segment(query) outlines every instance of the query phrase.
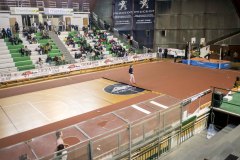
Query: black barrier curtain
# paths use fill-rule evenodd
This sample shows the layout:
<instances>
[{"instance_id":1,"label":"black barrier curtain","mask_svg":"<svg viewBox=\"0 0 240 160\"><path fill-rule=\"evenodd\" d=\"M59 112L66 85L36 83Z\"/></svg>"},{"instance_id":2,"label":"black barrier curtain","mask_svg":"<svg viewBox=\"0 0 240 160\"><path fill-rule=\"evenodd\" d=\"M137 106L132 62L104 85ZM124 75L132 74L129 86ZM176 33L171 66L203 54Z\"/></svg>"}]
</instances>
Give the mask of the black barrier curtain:
<instances>
[{"instance_id":1,"label":"black barrier curtain","mask_svg":"<svg viewBox=\"0 0 240 160\"><path fill-rule=\"evenodd\" d=\"M153 46L154 27L155 9L155 0L113 0L114 9L113 14L113 16L114 28L118 29L120 33L131 33L131 34L135 40L139 43L139 46L144 46L150 48L154 47Z\"/></svg>"},{"instance_id":2,"label":"black barrier curtain","mask_svg":"<svg viewBox=\"0 0 240 160\"><path fill-rule=\"evenodd\" d=\"M113 17L114 27L120 31L128 31L132 29L132 14L133 16L132 8L132 4L131 0L114 0L114 6Z\"/></svg>"}]
</instances>

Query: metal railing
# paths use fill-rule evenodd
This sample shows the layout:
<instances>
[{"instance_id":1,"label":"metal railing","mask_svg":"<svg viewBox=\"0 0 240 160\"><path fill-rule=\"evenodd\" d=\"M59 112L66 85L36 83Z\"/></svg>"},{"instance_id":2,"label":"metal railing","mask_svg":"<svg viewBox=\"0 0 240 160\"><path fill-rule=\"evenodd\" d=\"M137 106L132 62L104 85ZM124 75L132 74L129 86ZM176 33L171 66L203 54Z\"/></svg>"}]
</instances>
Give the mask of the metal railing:
<instances>
[{"instance_id":1,"label":"metal railing","mask_svg":"<svg viewBox=\"0 0 240 160\"><path fill-rule=\"evenodd\" d=\"M181 131L180 129L174 131L174 134L169 134L159 139L157 139L151 143L144 147L140 148L133 153L131 154L135 155L130 159L137 160L145 160L149 159L154 160L152 159L157 159L163 155L168 152L172 149L178 146L190 138L195 134L197 130L202 130L206 128L207 126L207 118L205 115L205 117L195 122L189 124L186 128ZM123 158L120 160L127 160L127 158Z\"/></svg>"},{"instance_id":2,"label":"metal railing","mask_svg":"<svg viewBox=\"0 0 240 160\"><path fill-rule=\"evenodd\" d=\"M129 41L126 34L120 34L118 30L116 28L112 28L111 25L106 23L106 22L99 18L99 16L95 13L93 12L91 16L92 16L93 23L98 26L98 27L102 29L107 30L113 34L115 36L121 40L123 40L126 44L130 45L129 42ZM139 43L135 40L133 38L132 42L132 46L130 46L134 49L139 49ZM110 27L108 28L106 28L106 25Z\"/></svg>"},{"instance_id":3,"label":"metal railing","mask_svg":"<svg viewBox=\"0 0 240 160\"><path fill-rule=\"evenodd\" d=\"M179 145L197 133L206 128L208 114L203 114L197 118L191 118L192 116L184 114L189 111L187 105L188 100L181 101L173 97L166 95L161 95L161 96L130 106L94 118L95 121L108 118L115 119L114 122L116 126L109 130L103 129L105 130L93 136L88 135L88 133L84 132L84 126L88 126L90 124L94 124L92 120L88 120L74 125L67 128L76 128L81 134L85 135L85 140L66 148L68 160L81 159L87 160L110 159L132 159L136 160L145 159L155 159L166 153L171 149ZM25 153L32 152L36 159L46 160L53 159L59 158L55 156L58 152L47 155L43 157L39 157L33 146L36 146L35 141L39 142L39 138L35 137L32 141L25 144L30 151L25 151ZM137 115L140 113L145 112L148 113L136 118L128 114L133 112L132 108L137 106L145 106L143 110L133 115ZM151 102L166 103L165 110L150 105ZM54 132L39 137L48 137L55 134ZM202 107L200 102L198 107L198 108ZM201 99L197 100L201 102Z\"/></svg>"}]
</instances>

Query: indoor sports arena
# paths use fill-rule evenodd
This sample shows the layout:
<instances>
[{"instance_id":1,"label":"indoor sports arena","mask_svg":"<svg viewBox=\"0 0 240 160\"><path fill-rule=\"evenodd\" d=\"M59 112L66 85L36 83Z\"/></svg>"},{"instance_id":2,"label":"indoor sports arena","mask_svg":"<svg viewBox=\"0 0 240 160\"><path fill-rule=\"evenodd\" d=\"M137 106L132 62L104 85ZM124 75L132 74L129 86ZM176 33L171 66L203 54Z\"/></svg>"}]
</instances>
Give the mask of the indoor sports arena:
<instances>
[{"instance_id":1,"label":"indoor sports arena","mask_svg":"<svg viewBox=\"0 0 240 160\"><path fill-rule=\"evenodd\" d=\"M0 160L236 160L240 159L240 27L240 0L99 0L0 0Z\"/></svg>"}]
</instances>

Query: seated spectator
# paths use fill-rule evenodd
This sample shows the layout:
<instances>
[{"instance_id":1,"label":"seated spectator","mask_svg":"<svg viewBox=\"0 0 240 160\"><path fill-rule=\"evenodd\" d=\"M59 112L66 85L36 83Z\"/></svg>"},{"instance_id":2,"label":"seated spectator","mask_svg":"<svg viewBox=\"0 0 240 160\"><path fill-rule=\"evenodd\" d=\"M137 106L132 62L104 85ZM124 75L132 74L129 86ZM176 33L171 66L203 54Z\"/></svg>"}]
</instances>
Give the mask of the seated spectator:
<instances>
[{"instance_id":1,"label":"seated spectator","mask_svg":"<svg viewBox=\"0 0 240 160\"><path fill-rule=\"evenodd\" d=\"M4 27L1 32L2 32L2 36L4 40L7 36L7 33Z\"/></svg>"},{"instance_id":2,"label":"seated spectator","mask_svg":"<svg viewBox=\"0 0 240 160\"><path fill-rule=\"evenodd\" d=\"M60 57L56 56L53 58L53 62L54 61L56 65L59 65L59 58Z\"/></svg>"},{"instance_id":3,"label":"seated spectator","mask_svg":"<svg viewBox=\"0 0 240 160\"><path fill-rule=\"evenodd\" d=\"M51 63L52 62L52 58L48 55L46 61L46 63Z\"/></svg>"},{"instance_id":4,"label":"seated spectator","mask_svg":"<svg viewBox=\"0 0 240 160\"><path fill-rule=\"evenodd\" d=\"M80 53L76 52L74 54L74 58L76 59L80 58Z\"/></svg>"},{"instance_id":5,"label":"seated spectator","mask_svg":"<svg viewBox=\"0 0 240 160\"><path fill-rule=\"evenodd\" d=\"M116 42L112 39L110 40L109 41L110 44L114 44Z\"/></svg>"},{"instance_id":6,"label":"seated spectator","mask_svg":"<svg viewBox=\"0 0 240 160\"><path fill-rule=\"evenodd\" d=\"M11 28L7 28L7 32L6 30L7 34L7 38L8 36L10 38L12 35L12 33L10 29Z\"/></svg>"},{"instance_id":7,"label":"seated spectator","mask_svg":"<svg viewBox=\"0 0 240 160\"><path fill-rule=\"evenodd\" d=\"M14 44L17 45L17 42L14 36L11 36L9 39L9 43L10 41L13 46Z\"/></svg>"},{"instance_id":8,"label":"seated spectator","mask_svg":"<svg viewBox=\"0 0 240 160\"><path fill-rule=\"evenodd\" d=\"M21 56L24 56L24 48L22 48L18 51L21 53Z\"/></svg>"},{"instance_id":9,"label":"seated spectator","mask_svg":"<svg viewBox=\"0 0 240 160\"><path fill-rule=\"evenodd\" d=\"M42 30L42 39L49 39L49 34L47 30Z\"/></svg>"},{"instance_id":10,"label":"seated spectator","mask_svg":"<svg viewBox=\"0 0 240 160\"><path fill-rule=\"evenodd\" d=\"M43 47L39 46L35 49L37 51L39 55L42 55L43 49Z\"/></svg>"},{"instance_id":11,"label":"seated spectator","mask_svg":"<svg viewBox=\"0 0 240 160\"><path fill-rule=\"evenodd\" d=\"M38 64L41 69L43 65L43 60L41 58L40 56L37 62L37 64Z\"/></svg>"},{"instance_id":12,"label":"seated spectator","mask_svg":"<svg viewBox=\"0 0 240 160\"><path fill-rule=\"evenodd\" d=\"M68 45L73 45L73 48L75 48L75 43L72 38L69 38L66 42L67 45L70 46Z\"/></svg>"},{"instance_id":13,"label":"seated spectator","mask_svg":"<svg viewBox=\"0 0 240 160\"><path fill-rule=\"evenodd\" d=\"M20 37L14 36L17 43L17 44L22 43L24 42L19 38Z\"/></svg>"},{"instance_id":14,"label":"seated spectator","mask_svg":"<svg viewBox=\"0 0 240 160\"><path fill-rule=\"evenodd\" d=\"M27 56L31 56L31 50L27 48L29 47L25 46L24 51L25 55Z\"/></svg>"},{"instance_id":15,"label":"seated spectator","mask_svg":"<svg viewBox=\"0 0 240 160\"><path fill-rule=\"evenodd\" d=\"M65 37L63 41L66 43L67 43L67 37Z\"/></svg>"},{"instance_id":16,"label":"seated spectator","mask_svg":"<svg viewBox=\"0 0 240 160\"><path fill-rule=\"evenodd\" d=\"M38 27L40 31L44 30L44 25L41 23L40 22Z\"/></svg>"},{"instance_id":17,"label":"seated spectator","mask_svg":"<svg viewBox=\"0 0 240 160\"><path fill-rule=\"evenodd\" d=\"M28 34L28 32L26 28L24 26L22 32L23 32L23 36L26 37Z\"/></svg>"},{"instance_id":18,"label":"seated spectator","mask_svg":"<svg viewBox=\"0 0 240 160\"><path fill-rule=\"evenodd\" d=\"M65 64L65 56L62 54L60 58L61 62L61 64Z\"/></svg>"},{"instance_id":19,"label":"seated spectator","mask_svg":"<svg viewBox=\"0 0 240 160\"><path fill-rule=\"evenodd\" d=\"M32 39L32 37L30 33L27 34L27 39L28 41Z\"/></svg>"},{"instance_id":20,"label":"seated spectator","mask_svg":"<svg viewBox=\"0 0 240 160\"><path fill-rule=\"evenodd\" d=\"M14 45L19 45L17 44L22 43L22 40L14 35L9 38L9 42L13 43L12 44L12 45L16 44Z\"/></svg>"},{"instance_id":21,"label":"seated spectator","mask_svg":"<svg viewBox=\"0 0 240 160\"><path fill-rule=\"evenodd\" d=\"M43 46L43 50L44 54L48 54L49 51L51 51L52 47L48 42L47 44Z\"/></svg>"},{"instance_id":22,"label":"seated spectator","mask_svg":"<svg viewBox=\"0 0 240 160\"><path fill-rule=\"evenodd\" d=\"M30 44L36 44L37 42L36 38L34 37L32 37L29 41Z\"/></svg>"}]
</instances>

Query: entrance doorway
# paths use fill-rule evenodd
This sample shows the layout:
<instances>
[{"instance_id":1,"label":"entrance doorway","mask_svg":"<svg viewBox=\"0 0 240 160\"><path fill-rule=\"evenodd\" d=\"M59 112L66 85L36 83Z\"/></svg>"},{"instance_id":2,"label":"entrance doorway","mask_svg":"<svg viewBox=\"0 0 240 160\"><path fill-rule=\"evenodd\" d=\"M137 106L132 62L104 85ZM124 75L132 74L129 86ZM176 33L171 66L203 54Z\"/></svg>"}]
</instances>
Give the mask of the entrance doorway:
<instances>
[{"instance_id":1,"label":"entrance doorway","mask_svg":"<svg viewBox=\"0 0 240 160\"><path fill-rule=\"evenodd\" d=\"M23 24L22 22L23 26L23 27L27 27L27 28L31 26L31 16L29 15L22 15L22 20Z\"/></svg>"},{"instance_id":2,"label":"entrance doorway","mask_svg":"<svg viewBox=\"0 0 240 160\"><path fill-rule=\"evenodd\" d=\"M83 18L83 26L88 27L89 23L88 22L88 18Z\"/></svg>"},{"instance_id":3,"label":"entrance doorway","mask_svg":"<svg viewBox=\"0 0 240 160\"><path fill-rule=\"evenodd\" d=\"M9 20L10 24L10 28L11 28L13 33L16 33L15 29L14 25L15 27L16 18L10 18Z\"/></svg>"},{"instance_id":4,"label":"entrance doorway","mask_svg":"<svg viewBox=\"0 0 240 160\"><path fill-rule=\"evenodd\" d=\"M65 24L66 22L65 26L66 24L66 29L67 31L71 31L71 18L69 17L65 17Z\"/></svg>"}]
</instances>

